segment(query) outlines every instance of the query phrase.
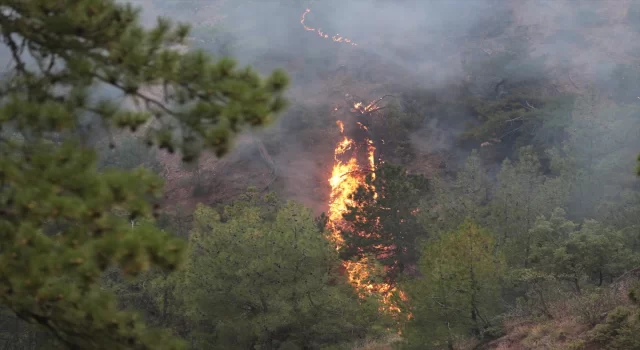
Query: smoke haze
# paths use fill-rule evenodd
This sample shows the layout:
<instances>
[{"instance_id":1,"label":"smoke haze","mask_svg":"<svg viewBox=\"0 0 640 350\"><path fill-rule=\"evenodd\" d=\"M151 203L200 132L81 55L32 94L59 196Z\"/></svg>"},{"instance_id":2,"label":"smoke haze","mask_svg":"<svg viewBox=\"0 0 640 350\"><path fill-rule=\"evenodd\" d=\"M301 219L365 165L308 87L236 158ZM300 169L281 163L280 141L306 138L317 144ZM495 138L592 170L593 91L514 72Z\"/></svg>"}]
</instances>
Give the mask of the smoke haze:
<instances>
[{"instance_id":1,"label":"smoke haze","mask_svg":"<svg viewBox=\"0 0 640 350\"><path fill-rule=\"evenodd\" d=\"M326 202L326 175L330 171L333 147L339 133L316 135L305 129L315 126L334 125L336 118L330 109L342 104L345 92L370 101L386 93L398 94L411 89L434 89L444 94L463 83L467 84L472 94L480 97L498 93L502 82L513 84L543 76L549 77L550 94L575 93L581 96L594 86L614 98L621 85L616 73L621 64L637 65L640 47L635 38L640 27L640 16L635 16L634 2L629 0L577 1L544 0L518 1L496 0L406 1L359 0L345 1L193 1L135 0L134 4L143 8L144 22L151 25L158 15L193 24L193 44L219 55L229 55L266 73L275 68L285 68L293 79L289 95L293 106L270 128L253 134L263 140L279 169L280 191L321 211ZM424 114L424 122L408 139L417 154L448 150L454 153L465 125L448 121L447 112L431 112ZM513 52L527 52L526 57L515 54L496 69L486 68L497 56ZM308 7L305 25L328 34L328 39L303 28L300 17ZM332 41L331 36L336 34L353 40L357 46ZM236 150L230 157L251 154L259 162L258 153ZM625 146L630 150L637 146L634 139L626 138ZM624 130L609 131L614 138ZM469 115L468 123L475 122Z\"/></svg>"}]
</instances>

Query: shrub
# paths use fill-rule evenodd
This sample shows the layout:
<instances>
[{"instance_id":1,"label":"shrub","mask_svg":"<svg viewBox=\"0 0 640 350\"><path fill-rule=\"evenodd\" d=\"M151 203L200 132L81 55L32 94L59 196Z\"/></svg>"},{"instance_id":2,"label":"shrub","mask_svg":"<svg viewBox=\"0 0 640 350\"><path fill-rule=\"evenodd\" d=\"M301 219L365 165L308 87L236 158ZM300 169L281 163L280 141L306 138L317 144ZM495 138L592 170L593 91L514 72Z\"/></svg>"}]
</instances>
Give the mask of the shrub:
<instances>
[{"instance_id":1,"label":"shrub","mask_svg":"<svg viewBox=\"0 0 640 350\"><path fill-rule=\"evenodd\" d=\"M615 292L609 288L605 289L600 289L600 288L593 291L572 299L569 302L569 311L574 315L578 316L579 320L583 323L593 327L602 321L607 312L611 310L621 303Z\"/></svg>"},{"instance_id":2,"label":"shrub","mask_svg":"<svg viewBox=\"0 0 640 350\"><path fill-rule=\"evenodd\" d=\"M617 350L640 349L640 323L638 310L631 307L624 307L620 306L608 314L605 322L596 326L593 331L590 339L595 343L606 347L606 349Z\"/></svg>"}]
</instances>

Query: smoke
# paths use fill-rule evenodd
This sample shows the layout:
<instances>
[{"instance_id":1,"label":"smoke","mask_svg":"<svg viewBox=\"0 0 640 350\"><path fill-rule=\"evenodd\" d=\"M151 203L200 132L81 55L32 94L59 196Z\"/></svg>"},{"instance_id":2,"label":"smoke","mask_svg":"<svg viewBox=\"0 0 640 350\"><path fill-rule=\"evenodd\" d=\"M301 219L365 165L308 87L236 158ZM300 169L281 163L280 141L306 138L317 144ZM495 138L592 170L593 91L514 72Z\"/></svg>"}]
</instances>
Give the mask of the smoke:
<instances>
[{"instance_id":1,"label":"smoke","mask_svg":"<svg viewBox=\"0 0 640 350\"><path fill-rule=\"evenodd\" d=\"M571 0L352 0L348 1L278 0L129 0L141 10L143 25L152 26L159 15L192 25L191 46L205 49L217 56L233 56L242 65L250 65L265 74L276 68L287 69L293 82L288 96L293 106L269 128L246 133L247 138L261 141L278 170L278 180L270 187L319 208L326 202L327 182L338 133L334 126L340 112L334 114L333 107L347 107L343 97L347 93L368 102L386 94L397 95L398 109L413 115L414 121L397 120L388 125L409 125L410 133L402 136L415 154L422 155L434 152L465 153L471 146L457 142L469 125L478 122L471 111L452 107L463 93L486 100L498 98L524 82L539 80L548 89L547 96L570 92L582 99L594 92L604 100L618 103L619 111L603 102L589 108L575 106L563 116L545 121L546 127L555 123L566 123L567 130L578 130L586 125L584 113L576 110L592 110L598 128L587 137L567 136L575 149L590 150L577 161L585 167L605 167L593 159L603 159L615 151L620 161L614 166L619 173L632 172L634 159L630 155L640 148L634 127L637 114L635 107L640 101L640 41L636 40L640 29L640 2L632 0L577 1ZM254 142L239 142L229 159L241 159L239 163L268 164ZM6 72L11 59L6 46L0 44L0 71ZM410 90L437 91L436 97L406 95ZM305 24L326 34L326 38L304 28L300 21L307 8ZM496 162L501 162L505 148L518 146L503 140ZM333 42L333 35L349 38L359 45ZM264 185L271 180L248 176L249 184ZM594 148L592 140L618 140L614 147L606 143ZM628 179L616 180L616 184L629 184ZM485 140L476 140L478 148ZM556 135L535 135L552 138Z\"/></svg>"},{"instance_id":2,"label":"smoke","mask_svg":"<svg viewBox=\"0 0 640 350\"><path fill-rule=\"evenodd\" d=\"M326 178L331 166L335 135L328 131L335 121L330 108L344 103L342 97L346 92L370 100L385 94L413 88L428 89L454 89L464 83L473 96L492 98L524 81L546 78L553 95L568 92L584 95L590 86L614 99L625 91L627 100L634 98L636 86L627 77L626 86L621 65L637 66L640 45L636 39L640 26L640 12L632 0L575 1L571 0L473 0L430 1L418 0L392 1L388 0L316 1L293 0L265 1L196 1L134 0L134 4L143 7L144 23L152 24L156 16L166 16L193 24L194 45L219 55L228 55L265 73L275 68L285 68L293 79L289 94L293 107L270 128L253 134L264 142L279 169L278 190L311 203L325 203ZM416 153L426 153L445 150L456 151L456 142L464 128L459 115L454 123L445 111L424 112L423 119L408 138ZM312 10L305 16L305 25L328 33L328 39L303 29L300 19L306 8ZM339 35L355 41L358 46L332 42L331 35ZM259 162L258 152L237 151L254 157ZM318 136L308 129L320 129ZM465 121L475 122L470 114ZM636 147L631 141L626 147Z\"/></svg>"}]
</instances>

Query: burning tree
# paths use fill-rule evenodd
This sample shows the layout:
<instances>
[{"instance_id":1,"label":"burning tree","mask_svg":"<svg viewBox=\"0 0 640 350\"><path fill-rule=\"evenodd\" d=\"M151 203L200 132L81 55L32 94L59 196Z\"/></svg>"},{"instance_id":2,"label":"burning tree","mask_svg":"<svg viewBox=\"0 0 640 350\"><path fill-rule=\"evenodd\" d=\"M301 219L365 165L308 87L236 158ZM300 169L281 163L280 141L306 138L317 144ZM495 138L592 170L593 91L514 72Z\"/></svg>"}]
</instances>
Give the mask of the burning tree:
<instances>
[{"instance_id":1,"label":"burning tree","mask_svg":"<svg viewBox=\"0 0 640 350\"><path fill-rule=\"evenodd\" d=\"M344 243L341 248L341 255L343 259L361 258L367 255L372 255L385 266L387 282L393 284L398 276L417 261L417 240L426 235L415 214L418 207L427 190L427 182L424 176L409 174L401 167L386 164L367 176L363 185L359 186L355 192L351 194L349 203L343 217L348 224L342 232Z\"/></svg>"},{"instance_id":2,"label":"burning tree","mask_svg":"<svg viewBox=\"0 0 640 350\"><path fill-rule=\"evenodd\" d=\"M347 124L341 120L337 121L342 138L336 145L335 154L335 161L330 182L332 188L328 213L326 220L332 239L345 258L344 269L348 279L362 297L373 295L380 297L383 304L383 311L397 313L401 310L394 299L403 294L395 288L394 282L395 278L387 278L392 275L388 266L395 265L384 260L406 255L400 252L410 245L404 242L394 243L395 239L387 233L395 228L389 224L381 235L387 238L373 244L364 243L367 249L354 248L363 242L359 240L379 236L377 223L367 227L361 226L359 210L366 212L371 224L376 222L379 210L371 210L378 201L378 191L381 190L385 199L392 196L386 195L388 174L395 167L385 166L378 170L379 157L376 153L376 137L369 129L370 117L376 112L384 108L377 105L390 94L386 95L367 104L358 101L359 99L347 94L345 98L350 112L345 118ZM426 182L420 177L416 177L419 181L408 182L418 188L426 188ZM377 268L381 265L379 259L383 261L382 271ZM384 175L381 182L377 181L379 175ZM375 244L378 251L369 249ZM358 254L349 254L355 249ZM406 192L398 192L401 197ZM385 250L387 254L377 254ZM333 111L339 111L337 106ZM384 200L380 205L386 205ZM400 264L404 264L404 257ZM419 226L408 226L415 228Z\"/></svg>"},{"instance_id":3,"label":"burning tree","mask_svg":"<svg viewBox=\"0 0 640 350\"><path fill-rule=\"evenodd\" d=\"M379 158L376 154L375 139L368 127L368 117L373 113L383 108L376 106L386 95L368 104L361 103L353 96L345 94L345 102L350 106L350 113L345 117L346 123L338 119L337 123L341 134L341 140L337 143L334 154L335 163L329 181L332 189L330 197L328 220L329 227L333 234L333 238L339 247L342 241L340 232L345 229L343 215L351 203L349 196L360 186L365 183L365 178L367 174L375 171ZM340 108L336 107L335 112Z\"/></svg>"}]
</instances>

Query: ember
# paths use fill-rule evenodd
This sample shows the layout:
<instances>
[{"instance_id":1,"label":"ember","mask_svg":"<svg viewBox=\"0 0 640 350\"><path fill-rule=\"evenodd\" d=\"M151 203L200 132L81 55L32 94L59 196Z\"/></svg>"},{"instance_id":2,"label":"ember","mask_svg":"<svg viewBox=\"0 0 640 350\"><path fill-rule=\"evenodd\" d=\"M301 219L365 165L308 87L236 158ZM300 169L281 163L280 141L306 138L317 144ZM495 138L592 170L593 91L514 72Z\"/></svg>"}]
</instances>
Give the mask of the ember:
<instances>
[{"instance_id":1,"label":"ember","mask_svg":"<svg viewBox=\"0 0 640 350\"><path fill-rule=\"evenodd\" d=\"M329 35L325 33L319 28L314 28L310 27L305 24L305 16L312 11L310 9L306 9L304 13L303 13L301 17L301 21L300 21L303 26L305 30L315 32L321 37L325 38L329 38ZM336 34L330 37L335 42L344 43L349 44L353 46L357 46L357 44L350 39L343 37L340 34Z\"/></svg>"}]
</instances>

